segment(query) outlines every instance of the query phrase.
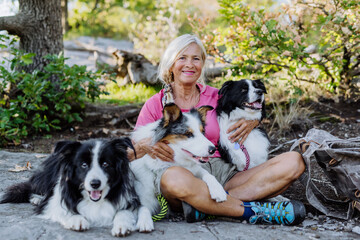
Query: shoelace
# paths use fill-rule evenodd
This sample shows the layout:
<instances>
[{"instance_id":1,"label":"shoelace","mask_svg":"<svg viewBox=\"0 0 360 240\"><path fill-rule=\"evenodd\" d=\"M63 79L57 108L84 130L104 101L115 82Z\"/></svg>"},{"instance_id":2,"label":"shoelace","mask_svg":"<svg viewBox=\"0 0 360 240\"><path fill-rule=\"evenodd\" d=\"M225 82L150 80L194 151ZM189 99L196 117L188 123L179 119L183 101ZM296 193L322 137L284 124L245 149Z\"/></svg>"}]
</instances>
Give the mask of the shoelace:
<instances>
[{"instance_id":1,"label":"shoelace","mask_svg":"<svg viewBox=\"0 0 360 240\"><path fill-rule=\"evenodd\" d=\"M249 221L251 222L249 223L255 224L260 220L261 222L270 223L274 223L273 221L277 222L276 221L276 216L279 222L280 223L284 223L288 224L289 222L285 216L290 212L286 212L285 207L286 209L287 203L284 207L284 203L278 203L278 204L277 208L272 208L268 206L264 207L265 209L263 209L260 203L256 203L258 204L254 206L250 205L243 205L244 207L257 208L259 212L254 211L255 215L250 217ZM264 212L267 207L270 211L268 214ZM275 213L274 217L270 215L273 211ZM285 211L285 215L283 215L284 210ZM264 203L267 204L272 204L270 203ZM276 205L277 204L273 205L276 206Z\"/></svg>"}]
</instances>

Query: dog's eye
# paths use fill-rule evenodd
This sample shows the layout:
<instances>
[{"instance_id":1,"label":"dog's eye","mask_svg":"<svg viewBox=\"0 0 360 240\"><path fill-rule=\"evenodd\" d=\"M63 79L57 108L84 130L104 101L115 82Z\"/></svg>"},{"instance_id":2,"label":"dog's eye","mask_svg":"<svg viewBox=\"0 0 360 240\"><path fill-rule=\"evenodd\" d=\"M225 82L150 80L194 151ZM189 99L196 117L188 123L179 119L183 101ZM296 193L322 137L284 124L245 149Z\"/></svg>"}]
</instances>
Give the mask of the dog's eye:
<instances>
[{"instance_id":1,"label":"dog's eye","mask_svg":"<svg viewBox=\"0 0 360 240\"><path fill-rule=\"evenodd\" d=\"M109 166L109 163L107 162L103 162L102 165L103 168L105 168Z\"/></svg>"},{"instance_id":2,"label":"dog's eye","mask_svg":"<svg viewBox=\"0 0 360 240\"><path fill-rule=\"evenodd\" d=\"M189 138L194 136L192 132L189 131L184 134L186 137L190 137Z\"/></svg>"},{"instance_id":3,"label":"dog's eye","mask_svg":"<svg viewBox=\"0 0 360 240\"><path fill-rule=\"evenodd\" d=\"M87 168L88 166L89 165L85 162L84 161L81 165L82 168Z\"/></svg>"}]
</instances>

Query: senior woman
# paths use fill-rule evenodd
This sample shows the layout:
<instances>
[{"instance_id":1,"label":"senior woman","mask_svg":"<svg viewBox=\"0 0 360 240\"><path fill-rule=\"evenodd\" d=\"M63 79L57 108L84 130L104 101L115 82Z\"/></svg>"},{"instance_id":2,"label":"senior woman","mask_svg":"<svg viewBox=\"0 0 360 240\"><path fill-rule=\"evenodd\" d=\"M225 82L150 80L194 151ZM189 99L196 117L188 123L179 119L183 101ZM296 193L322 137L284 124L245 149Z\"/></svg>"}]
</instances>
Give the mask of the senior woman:
<instances>
[{"instance_id":1,"label":"senior woman","mask_svg":"<svg viewBox=\"0 0 360 240\"><path fill-rule=\"evenodd\" d=\"M262 202L261 200L273 197L285 191L306 169L301 155L296 152L288 152L277 156L254 168L244 171L237 171L235 166L222 160L220 155L217 151L211 160L202 166L216 177L228 194L227 200L219 203L211 199L206 183L196 177L187 169L177 166L171 167L163 171L159 183L162 194L168 201L172 210L179 210L183 208L186 220L190 222L201 221L207 214L234 217L246 220L252 223L262 222L287 225L294 225L303 221L305 217L305 207L300 201ZM170 43L161 60L157 76L166 84L164 89L150 98L144 105L137 120L136 127L142 126L160 119L162 115L163 106L167 103L173 102L180 107L183 112L205 105L216 107L218 98L218 89L208 86L204 84L204 66L206 58L206 52L202 43L195 35L186 34L177 38ZM135 143L136 157L139 158L147 154L154 158L158 158L164 161L173 161L173 150L168 146L166 141L161 141L151 146L149 139L144 139ZM243 142L254 127L260 123L256 120L240 120L228 129L229 137L233 142L238 141ZM215 111L213 110L207 113L205 135L216 147L219 137L219 129ZM129 160L135 160L134 153L129 151Z\"/></svg>"}]
</instances>

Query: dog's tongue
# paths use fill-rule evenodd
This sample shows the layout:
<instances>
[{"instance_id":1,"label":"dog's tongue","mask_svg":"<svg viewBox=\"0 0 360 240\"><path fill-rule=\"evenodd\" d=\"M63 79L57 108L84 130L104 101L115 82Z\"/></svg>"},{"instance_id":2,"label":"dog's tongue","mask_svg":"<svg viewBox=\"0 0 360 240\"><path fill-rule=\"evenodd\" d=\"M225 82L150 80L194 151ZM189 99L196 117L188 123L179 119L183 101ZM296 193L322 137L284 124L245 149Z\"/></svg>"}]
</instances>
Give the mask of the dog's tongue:
<instances>
[{"instance_id":1,"label":"dog's tongue","mask_svg":"<svg viewBox=\"0 0 360 240\"><path fill-rule=\"evenodd\" d=\"M256 101L256 102L251 103L252 107L260 109L261 107L262 109L262 104Z\"/></svg>"},{"instance_id":2,"label":"dog's tongue","mask_svg":"<svg viewBox=\"0 0 360 240\"><path fill-rule=\"evenodd\" d=\"M198 157L197 159L200 163L204 163L208 162L210 158L208 157Z\"/></svg>"},{"instance_id":3,"label":"dog's tongue","mask_svg":"<svg viewBox=\"0 0 360 240\"><path fill-rule=\"evenodd\" d=\"M94 201L98 201L101 197L101 191L90 191L90 198Z\"/></svg>"},{"instance_id":4,"label":"dog's tongue","mask_svg":"<svg viewBox=\"0 0 360 240\"><path fill-rule=\"evenodd\" d=\"M190 152L185 149L181 149L191 157L195 159L201 163L205 163L209 161L209 157L201 157L194 155Z\"/></svg>"}]
</instances>

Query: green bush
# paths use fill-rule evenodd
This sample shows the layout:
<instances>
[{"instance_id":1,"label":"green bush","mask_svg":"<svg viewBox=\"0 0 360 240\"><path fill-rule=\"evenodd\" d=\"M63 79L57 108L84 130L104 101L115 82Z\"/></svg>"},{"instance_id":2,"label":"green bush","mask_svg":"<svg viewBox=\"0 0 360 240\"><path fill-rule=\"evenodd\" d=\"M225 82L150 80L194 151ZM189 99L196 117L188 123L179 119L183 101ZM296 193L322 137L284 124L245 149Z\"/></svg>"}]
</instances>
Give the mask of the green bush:
<instances>
[{"instance_id":1,"label":"green bush","mask_svg":"<svg viewBox=\"0 0 360 240\"><path fill-rule=\"evenodd\" d=\"M87 71L85 66L79 66L75 65L71 67L65 64L65 59L63 55L49 55L45 57L48 63L42 70L36 70L29 73L21 70L21 67L32 63L32 58L35 54L23 54L13 46L14 40L9 44L11 57L2 61L0 67L0 147L9 143L19 144L21 139L31 134L37 134L59 129L62 124L82 121L80 111L85 107L85 103L89 98L93 101L101 95L107 93L101 88L104 82L98 81L104 73ZM2 44L8 37L0 34L0 48L5 48L7 44ZM8 69L3 66L9 65Z\"/></svg>"}]
</instances>

